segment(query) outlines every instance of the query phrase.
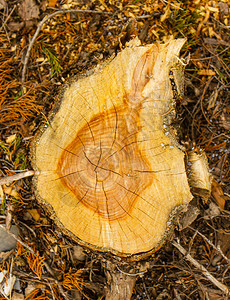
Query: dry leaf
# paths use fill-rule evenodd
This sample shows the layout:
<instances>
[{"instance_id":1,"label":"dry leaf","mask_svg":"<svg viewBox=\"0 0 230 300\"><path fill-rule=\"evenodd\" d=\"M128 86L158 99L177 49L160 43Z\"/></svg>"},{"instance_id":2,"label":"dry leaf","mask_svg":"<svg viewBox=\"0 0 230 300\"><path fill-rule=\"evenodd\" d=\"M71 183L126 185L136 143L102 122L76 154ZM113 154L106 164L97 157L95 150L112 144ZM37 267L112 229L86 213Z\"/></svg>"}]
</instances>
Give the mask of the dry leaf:
<instances>
[{"instance_id":1,"label":"dry leaf","mask_svg":"<svg viewBox=\"0 0 230 300\"><path fill-rule=\"evenodd\" d=\"M170 13L170 6L168 5L166 9L164 14L162 16L161 14L160 20L162 23L167 19Z\"/></svg>"},{"instance_id":2,"label":"dry leaf","mask_svg":"<svg viewBox=\"0 0 230 300\"><path fill-rule=\"evenodd\" d=\"M222 251L229 260L230 258L230 234L226 231L222 230L222 233L221 231L217 233L218 240L218 244L219 244Z\"/></svg>"},{"instance_id":3,"label":"dry leaf","mask_svg":"<svg viewBox=\"0 0 230 300\"><path fill-rule=\"evenodd\" d=\"M21 30L23 28L24 24L24 22L9 22L7 26L9 30L13 32L17 32Z\"/></svg>"},{"instance_id":4,"label":"dry leaf","mask_svg":"<svg viewBox=\"0 0 230 300\"><path fill-rule=\"evenodd\" d=\"M217 181L215 180L213 180L212 183L212 188L211 190L212 194L216 201L218 205L221 209L224 209L225 204L224 193L221 187Z\"/></svg>"},{"instance_id":5,"label":"dry leaf","mask_svg":"<svg viewBox=\"0 0 230 300\"><path fill-rule=\"evenodd\" d=\"M55 7L57 3L57 0L49 0L48 3L48 7Z\"/></svg>"},{"instance_id":6,"label":"dry leaf","mask_svg":"<svg viewBox=\"0 0 230 300\"><path fill-rule=\"evenodd\" d=\"M6 194L15 198L15 199L19 199L20 198L18 192L16 191L16 187L14 186L9 186L3 185L3 190L5 195Z\"/></svg>"},{"instance_id":7,"label":"dry leaf","mask_svg":"<svg viewBox=\"0 0 230 300\"><path fill-rule=\"evenodd\" d=\"M35 1L36 0L23 0L18 6L18 13L21 18L25 21L38 18L39 14L39 8Z\"/></svg>"},{"instance_id":8,"label":"dry leaf","mask_svg":"<svg viewBox=\"0 0 230 300\"><path fill-rule=\"evenodd\" d=\"M32 216L35 221L38 221L40 218L40 211L37 209L30 209L28 210L27 210L30 215Z\"/></svg>"}]
</instances>

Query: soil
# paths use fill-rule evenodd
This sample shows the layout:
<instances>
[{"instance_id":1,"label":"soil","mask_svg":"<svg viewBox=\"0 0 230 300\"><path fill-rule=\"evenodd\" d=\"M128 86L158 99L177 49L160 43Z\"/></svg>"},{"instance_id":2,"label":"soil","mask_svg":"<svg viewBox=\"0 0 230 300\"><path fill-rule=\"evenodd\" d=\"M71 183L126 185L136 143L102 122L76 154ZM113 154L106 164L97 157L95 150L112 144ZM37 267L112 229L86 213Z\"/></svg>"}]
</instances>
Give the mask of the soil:
<instances>
[{"instance_id":1,"label":"soil","mask_svg":"<svg viewBox=\"0 0 230 300\"><path fill-rule=\"evenodd\" d=\"M137 263L123 262L115 257L83 249L59 230L52 221L48 213L36 201L30 177L0 186L0 223L8 228L15 224L20 232L16 248L0 253L0 274L5 273L5 279L0 280L1 299L104 299L105 295L107 261L112 261L123 274L129 273L136 274L137 278L131 299L228 299L228 291L230 284L230 201L230 161L229 157L230 131L230 72L229 5L228 1L178 1L97 0L93 1L83 0L21 0L6 1L0 0L0 14L2 22L0 33L0 161L1 178L20 173L24 170L31 170L30 161L30 144L42 123L49 126L48 116L58 105L60 93L63 87L73 76L77 77L114 56L125 47L126 43L138 36L143 45L156 42L164 42L171 38L187 37L187 41L181 52L181 57L188 61L185 71L185 95L177 99L177 117L175 121L181 144L188 149L194 149L199 153L206 153L209 164L209 171L213 178L211 196L205 199L195 195L187 211L183 212L175 222L175 228L165 245L153 255ZM3 282L9 283L10 275L16 282L10 289L11 293L4 297Z\"/></svg>"}]
</instances>

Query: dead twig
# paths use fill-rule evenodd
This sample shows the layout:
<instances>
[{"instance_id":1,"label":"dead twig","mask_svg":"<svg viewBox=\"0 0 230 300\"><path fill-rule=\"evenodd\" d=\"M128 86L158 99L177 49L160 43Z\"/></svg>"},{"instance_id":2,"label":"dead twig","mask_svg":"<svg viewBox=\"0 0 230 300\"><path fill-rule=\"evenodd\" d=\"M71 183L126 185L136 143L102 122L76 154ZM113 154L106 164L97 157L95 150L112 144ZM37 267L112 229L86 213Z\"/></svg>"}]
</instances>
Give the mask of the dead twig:
<instances>
[{"instance_id":1,"label":"dead twig","mask_svg":"<svg viewBox=\"0 0 230 300\"><path fill-rule=\"evenodd\" d=\"M48 286L49 285L52 296L53 300L55 300L55 295L51 284L48 282Z\"/></svg>"},{"instance_id":2,"label":"dead twig","mask_svg":"<svg viewBox=\"0 0 230 300\"><path fill-rule=\"evenodd\" d=\"M30 231L31 231L35 238L36 238L36 234L34 230L26 224L24 222L20 221L18 221L18 222L28 229Z\"/></svg>"},{"instance_id":3,"label":"dead twig","mask_svg":"<svg viewBox=\"0 0 230 300\"><path fill-rule=\"evenodd\" d=\"M192 125L192 137L194 140L194 128L195 118L199 110L198 109L198 105L200 104L202 112L205 118L209 125L210 123L206 116L204 112L203 105L203 99L208 88L211 82L214 77L212 75L207 82L205 86L202 94L200 98L197 102L192 112L193 116Z\"/></svg>"},{"instance_id":4,"label":"dead twig","mask_svg":"<svg viewBox=\"0 0 230 300\"><path fill-rule=\"evenodd\" d=\"M6 184L8 184L14 181L20 180L20 179L32 176L36 173L35 172L31 170L24 172L14 175L10 176L6 176L6 177L0 179L0 186Z\"/></svg>"},{"instance_id":5,"label":"dead twig","mask_svg":"<svg viewBox=\"0 0 230 300\"><path fill-rule=\"evenodd\" d=\"M228 287L220 282L214 277L211 275L207 269L193 258L179 243L174 240L172 242L173 246L177 248L184 256L189 262L202 272L205 277L209 280L217 287L221 290L227 295L229 295L229 291Z\"/></svg>"},{"instance_id":6,"label":"dead twig","mask_svg":"<svg viewBox=\"0 0 230 300\"><path fill-rule=\"evenodd\" d=\"M4 230L18 242L24 247L29 250L32 254L36 256L36 254L34 250L29 246L18 238L15 234L9 231L6 227L1 224L0 223L0 228L2 228Z\"/></svg>"},{"instance_id":7,"label":"dead twig","mask_svg":"<svg viewBox=\"0 0 230 300\"><path fill-rule=\"evenodd\" d=\"M16 6L15 4L13 8L5 20L0 28L0 31L2 31L2 30L10 18L16 8Z\"/></svg>"},{"instance_id":8,"label":"dead twig","mask_svg":"<svg viewBox=\"0 0 230 300\"><path fill-rule=\"evenodd\" d=\"M40 32L42 27L49 19L54 17L58 15L62 15L68 13L74 13L72 12L79 13L84 13L103 14L112 14L108 12L107 12L92 10L85 10L73 9L70 9L66 10L59 10L43 18L38 25L38 26L32 39L29 44L25 57L24 64L22 71L22 76L21 81L22 85L24 84L26 76L27 67L30 55L31 50Z\"/></svg>"},{"instance_id":9,"label":"dead twig","mask_svg":"<svg viewBox=\"0 0 230 300\"><path fill-rule=\"evenodd\" d=\"M187 227L191 229L194 231L195 231L196 234L198 234L210 245L225 259L228 264L229 266L230 264L230 258L229 260L227 256L226 258L226 256L219 247L217 247L205 236L197 230L196 230L190 226Z\"/></svg>"}]
</instances>

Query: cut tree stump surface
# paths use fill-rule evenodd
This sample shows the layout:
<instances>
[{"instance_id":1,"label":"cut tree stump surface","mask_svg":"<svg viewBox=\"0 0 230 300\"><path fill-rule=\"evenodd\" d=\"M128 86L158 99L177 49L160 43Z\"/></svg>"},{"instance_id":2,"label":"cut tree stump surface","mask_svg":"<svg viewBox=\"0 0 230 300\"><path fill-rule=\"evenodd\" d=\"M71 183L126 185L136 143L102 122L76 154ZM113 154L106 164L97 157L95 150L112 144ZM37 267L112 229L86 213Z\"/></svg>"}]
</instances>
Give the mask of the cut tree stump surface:
<instances>
[{"instance_id":1,"label":"cut tree stump surface","mask_svg":"<svg viewBox=\"0 0 230 300\"><path fill-rule=\"evenodd\" d=\"M192 199L186 175L183 153L168 127L174 115L174 92L169 74L173 75L173 83L177 85L178 92L183 89L179 79L184 77L177 57L185 39L177 39L162 45L131 46L120 52L117 57L104 66L99 67L90 75L71 82L64 90L59 110L52 118L49 126L43 126L34 143L32 161L34 169L38 172L34 179L37 198L52 212L52 216L59 226L80 243L94 249L111 252L123 256L127 256L157 249L166 237L172 217L181 205L186 204Z\"/></svg>"}]
</instances>

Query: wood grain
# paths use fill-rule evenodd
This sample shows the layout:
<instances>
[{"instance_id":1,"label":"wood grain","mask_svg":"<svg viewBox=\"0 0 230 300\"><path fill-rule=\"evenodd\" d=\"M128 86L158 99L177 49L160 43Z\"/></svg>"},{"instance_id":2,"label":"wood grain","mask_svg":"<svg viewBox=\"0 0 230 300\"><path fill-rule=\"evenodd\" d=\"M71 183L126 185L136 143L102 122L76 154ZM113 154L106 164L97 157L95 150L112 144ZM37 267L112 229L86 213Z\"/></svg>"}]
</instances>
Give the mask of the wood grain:
<instances>
[{"instance_id":1,"label":"wood grain","mask_svg":"<svg viewBox=\"0 0 230 300\"><path fill-rule=\"evenodd\" d=\"M177 56L185 40L179 39L160 45L134 46L126 48L107 64L100 66L89 75L72 82L64 91L59 111L54 115L50 126L41 129L33 145L33 167L39 173L34 180L37 198L50 210L54 219L63 230L82 244L101 251L108 251L123 256L127 256L157 249L165 239L169 231L171 220L181 206L189 202L192 197L188 184L184 162L184 153L177 146L176 138L170 130L169 124L175 114L174 109L175 100L169 78L170 69L179 76L183 76Z\"/></svg>"}]
</instances>

